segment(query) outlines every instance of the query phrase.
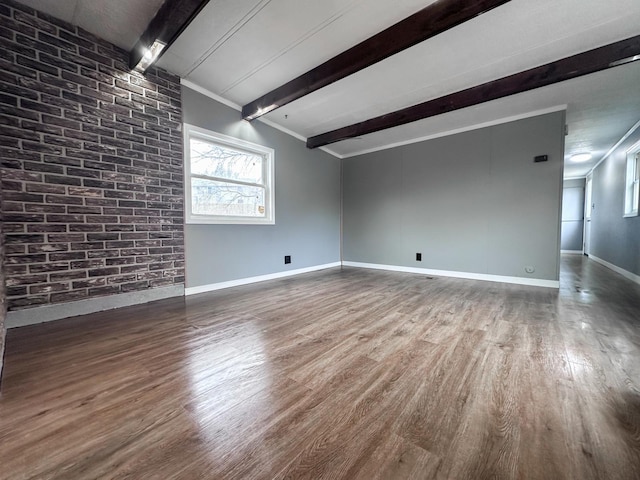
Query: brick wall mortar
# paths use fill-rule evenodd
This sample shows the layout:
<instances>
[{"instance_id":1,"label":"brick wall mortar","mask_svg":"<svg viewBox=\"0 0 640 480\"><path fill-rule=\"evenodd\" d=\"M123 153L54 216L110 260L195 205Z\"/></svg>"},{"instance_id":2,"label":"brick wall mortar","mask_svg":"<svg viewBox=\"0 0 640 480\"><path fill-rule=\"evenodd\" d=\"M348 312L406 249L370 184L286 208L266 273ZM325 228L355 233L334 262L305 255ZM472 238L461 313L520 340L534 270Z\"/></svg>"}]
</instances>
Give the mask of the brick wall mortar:
<instances>
[{"instance_id":1,"label":"brick wall mortar","mask_svg":"<svg viewBox=\"0 0 640 480\"><path fill-rule=\"evenodd\" d=\"M3 236L3 229L2 222L0 222L0 386L2 382L2 376L4 356L4 350L6 330L6 298L5 287L4 264L4 248L2 234ZM0 190L0 203L2 198L2 190Z\"/></svg>"},{"instance_id":2,"label":"brick wall mortar","mask_svg":"<svg viewBox=\"0 0 640 480\"><path fill-rule=\"evenodd\" d=\"M160 69L151 69L144 75L128 71L128 53L78 28L10 0L3 0L0 6L0 154L2 173L2 209L7 297L10 310L184 283L183 170L180 85L179 78Z\"/></svg>"}]
</instances>

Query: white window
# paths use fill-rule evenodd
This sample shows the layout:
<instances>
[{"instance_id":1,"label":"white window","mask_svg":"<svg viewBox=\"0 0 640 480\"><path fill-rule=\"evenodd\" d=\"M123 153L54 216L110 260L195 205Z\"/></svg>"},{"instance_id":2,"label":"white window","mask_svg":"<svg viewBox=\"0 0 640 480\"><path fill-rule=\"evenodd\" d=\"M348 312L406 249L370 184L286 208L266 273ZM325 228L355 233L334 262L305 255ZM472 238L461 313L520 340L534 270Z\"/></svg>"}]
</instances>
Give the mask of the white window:
<instances>
[{"instance_id":1,"label":"white window","mask_svg":"<svg viewBox=\"0 0 640 480\"><path fill-rule=\"evenodd\" d=\"M627 152L627 165L625 189L625 202L624 217L631 217L638 216L640 201L640 143L638 143Z\"/></svg>"},{"instance_id":2,"label":"white window","mask_svg":"<svg viewBox=\"0 0 640 480\"><path fill-rule=\"evenodd\" d=\"M185 124L185 169L186 223L238 224L275 224L274 199L274 153L273 149Z\"/></svg>"}]
</instances>

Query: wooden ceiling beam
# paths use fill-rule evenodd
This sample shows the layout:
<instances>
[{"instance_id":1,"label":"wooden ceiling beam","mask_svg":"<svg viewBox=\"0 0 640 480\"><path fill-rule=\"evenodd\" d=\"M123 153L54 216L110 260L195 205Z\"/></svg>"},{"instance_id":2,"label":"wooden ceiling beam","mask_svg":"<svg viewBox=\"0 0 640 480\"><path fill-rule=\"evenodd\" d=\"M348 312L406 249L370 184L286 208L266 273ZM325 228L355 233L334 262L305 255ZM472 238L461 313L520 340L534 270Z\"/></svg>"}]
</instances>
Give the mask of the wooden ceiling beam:
<instances>
[{"instance_id":1,"label":"wooden ceiling beam","mask_svg":"<svg viewBox=\"0 0 640 480\"><path fill-rule=\"evenodd\" d=\"M372 65L382 60L467 21L479 15L510 1L511 0L439 0L403 20L336 56L309 71L242 107L242 117L246 120L252 120L291 102Z\"/></svg>"},{"instance_id":2,"label":"wooden ceiling beam","mask_svg":"<svg viewBox=\"0 0 640 480\"><path fill-rule=\"evenodd\" d=\"M412 106L325 133L307 138L307 148L316 148L351 138L357 137L472 106L586 75L640 59L640 36L637 36L598 48L476 86Z\"/></svg>"},{"instance_id":3,"label":"wooden ceiling beam","mask_svg":"<svg viewBox=\"0 0 640 480\"><path fill-rule=\"evenodd\" d=\"M163 50L154 61L171 45L186 28L208 2L210 0L166 0L162 5L141 36L136 44L130 52L129 59L129 65L131 69L135 68L148 50L153 44L156 41L162 42L165 46Z\"/></svg>"}]
</instances>

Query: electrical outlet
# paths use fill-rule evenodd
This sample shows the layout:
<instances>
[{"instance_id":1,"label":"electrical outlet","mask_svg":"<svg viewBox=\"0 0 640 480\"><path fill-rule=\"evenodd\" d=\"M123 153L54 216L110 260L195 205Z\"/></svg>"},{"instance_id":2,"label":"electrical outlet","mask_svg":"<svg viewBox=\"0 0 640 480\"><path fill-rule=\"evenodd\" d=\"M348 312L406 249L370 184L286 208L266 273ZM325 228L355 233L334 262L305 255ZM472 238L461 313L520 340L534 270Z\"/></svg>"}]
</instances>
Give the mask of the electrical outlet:
<instances>
[{"instance_id":1,"label":"electrical outlet","mask_svg":"<svg viewBox=\"0 0 640 480\"><path fill-rule=\"evenodd\" d=\"M422 261L422 254L420 253L416 253L416 261Z\"/></svg>"},{"instance_id":2,"label":"electrical outlet","mask_svg":"<svg viewBox=\"0 0 640 480\"><path fill-rule=\"evenodd\" d=\"M284 255L284 263L286 264L290 264L291 262L291 257L290 255L286 255L285 257Z\"/></svg>"}]
</instances>

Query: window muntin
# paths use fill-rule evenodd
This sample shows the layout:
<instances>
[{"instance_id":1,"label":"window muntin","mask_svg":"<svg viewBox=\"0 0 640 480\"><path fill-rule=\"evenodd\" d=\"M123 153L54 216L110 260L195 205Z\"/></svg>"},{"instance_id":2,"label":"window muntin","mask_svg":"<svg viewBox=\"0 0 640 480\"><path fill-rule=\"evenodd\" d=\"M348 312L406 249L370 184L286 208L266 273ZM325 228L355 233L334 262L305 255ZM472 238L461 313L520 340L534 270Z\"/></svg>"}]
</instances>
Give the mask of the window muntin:
<instances>
[{"instance_id":1,"label":"window muntin","mask_svg":"<svg viewBox=\"0 0 640 480\"><path fill-rule=\"evenodd\" d=\"M185 126L186 223L247 224L273 224L275 216L274 207L274 153L273 149L188 125Z\"/></svg>"}]
</instances>

